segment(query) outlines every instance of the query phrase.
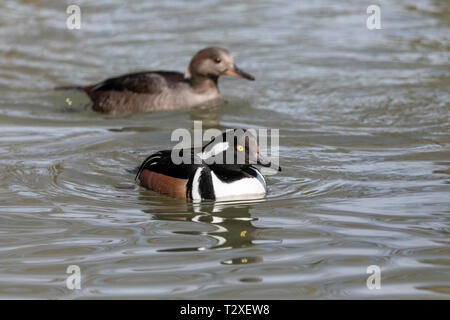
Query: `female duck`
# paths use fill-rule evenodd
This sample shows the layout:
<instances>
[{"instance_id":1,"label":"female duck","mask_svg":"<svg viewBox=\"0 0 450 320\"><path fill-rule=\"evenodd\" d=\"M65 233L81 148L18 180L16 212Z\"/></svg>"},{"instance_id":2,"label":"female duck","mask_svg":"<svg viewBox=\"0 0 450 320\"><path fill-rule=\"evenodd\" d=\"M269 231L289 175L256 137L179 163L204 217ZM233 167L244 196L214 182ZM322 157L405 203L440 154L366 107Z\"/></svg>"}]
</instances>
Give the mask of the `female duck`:
<instances>
[{"instance_id":1,"label":"female duck","mask_svg":"<svg viewBox=\"0 0 450 320\"><path fill-rule=\"evenodd\" d=\"M260 154L256 139L249 131L240 129L225 131L201 148L177 149L160 151L149 156L141 165L136 176L140 185L154 191L174 197L191 199L196 201L204 199L212 199L210 200L245 198L263 196L266 192L266 181L255 165L269 167L281 171L280 167L271 163Z\"/></svg>"},{"instance_id":2,"label":"female duck","mask_svg":"<svg viewBox=\"0 0 450 320\"><path fill-rule=\"evenodd\" d=\"M74 89L84 91L93 102L86 108L99 112L111 114L125 112L148 112L189 108L200 105L220 101L221 96L218 87L218 78L225 74L242 77L254 81L254 77L240 69L235 64L233 58L227 49L212 47L203 49L194 55L188 67L186 74L172 71L151 71L128 74L108 79L96 84L85 86L68 86L60 87L56 89Z\"/></svg>"}]
</instances>

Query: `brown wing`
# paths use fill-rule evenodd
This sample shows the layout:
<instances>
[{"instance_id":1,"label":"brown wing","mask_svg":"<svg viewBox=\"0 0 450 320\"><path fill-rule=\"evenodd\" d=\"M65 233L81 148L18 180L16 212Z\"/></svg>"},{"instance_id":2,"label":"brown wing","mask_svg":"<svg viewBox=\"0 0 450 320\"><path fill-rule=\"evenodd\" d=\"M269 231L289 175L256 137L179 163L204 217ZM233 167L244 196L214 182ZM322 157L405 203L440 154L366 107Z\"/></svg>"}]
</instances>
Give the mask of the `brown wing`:
<instances>
[{"instance_id":1,"label":"brown wing","mask_svg":"<svg viewBox=\"0 0 450 320\"><path fill-rule=\"evenodd\" d=\"M174 86L177 83L185 81L183 74L178 72L164 71L152 71L150 72L142 72L123 75L118 77L110 78L97 84L91 86L85 87L86 92L91 93L105 91L129 91L144 94L158 94L165 88Z\"/></svg>"},{"instance_id":2,"label":"brown wing","mask_svg":"<svg viewBox=\"0 0 450 320\"><path fill-rule=\"evenodd\" d=\"M151 190L177 198L186 198L186 187L188 180L186 179L181 179L172 177L145 169L140 173L139 179L141 186L145 187Z\"/></svg>"}]
</instances>

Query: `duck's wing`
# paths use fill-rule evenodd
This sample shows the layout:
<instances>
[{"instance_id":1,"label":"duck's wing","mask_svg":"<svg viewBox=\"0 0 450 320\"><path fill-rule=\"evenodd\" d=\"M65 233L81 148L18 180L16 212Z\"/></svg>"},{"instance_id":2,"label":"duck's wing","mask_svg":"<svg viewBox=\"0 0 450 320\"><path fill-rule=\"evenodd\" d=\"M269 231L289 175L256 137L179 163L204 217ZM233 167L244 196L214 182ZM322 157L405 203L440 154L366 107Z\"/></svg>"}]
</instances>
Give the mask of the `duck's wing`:
<instances>
[{"instance_id":1,"label":"duck's wing","mask_svg":"<svg viewBox=\"0 0 450 320\"><path fill-rule=\"evenodd\" d=\"M157 94L162 92L166 87L172 87L178 83L181 83L185 81L184 74L179 72L165 71L151 71L147 72L132 73L108 79L94 85L85 87L85 91L89 93L104 91L129 91L142 94Z\"/></svg>"},{"instance_id":2,"label":"duck's wing","mask_svg":"<svg viewBox=\"0 0 450 320\"><path fill-rule=\"evenodd\" d=\"M138 179L143 170L147 170L165 175L176 178L183 179L189 179L193 175L194 175L197 168L201 166L201 162L193 160L196 156L197 149L175 149L176 155L182 157L184 152L188 152L190 159L189 163L185 163L175 164L172 160L172 150L166 150L160 151L151 155L146 158L139 168L135 178Z\"/></svg>"}]
</instances>

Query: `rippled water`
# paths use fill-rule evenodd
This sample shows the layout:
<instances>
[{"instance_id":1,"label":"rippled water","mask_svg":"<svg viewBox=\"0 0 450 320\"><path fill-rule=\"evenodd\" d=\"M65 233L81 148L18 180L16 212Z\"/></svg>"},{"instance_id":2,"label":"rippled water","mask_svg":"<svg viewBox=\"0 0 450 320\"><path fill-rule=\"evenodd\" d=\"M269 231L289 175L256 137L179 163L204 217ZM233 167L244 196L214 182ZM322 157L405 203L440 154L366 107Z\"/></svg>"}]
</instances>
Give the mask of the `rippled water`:
<instances>
[{"instance_id":1,"label":"rippled water","mask_svg":"<svg viewBox=\"0 0 450 320\"><path fill-rule=\"evenodd\" d=\"M83 13L81 30L66 30L66 7L72 1L2 0L0 10L0 298L351 298L450 298L449 181L450 152L449 125L450 97L450 7L448 1L255 1L128 1L123 6L108 0L78 2ZM268 177L269 193L263 201L195 204L172 199L135 187L131 170L151 152L173 146L169 136L175 128L192 128L194 120L203 120L203 128L280 128L280 161L283 171L278 175ZM194 51L215 44L230 49L239 65L257 77L255 82L223 77L219 83L228 103L219 108L139 115L106 116L82 110L88 99L80 93L52 91L56 85L93 83L110 76L137 70L168 68L183 71ZM369 31L366 27L366 7L371 4L380 4L382 29ZM67 290L65 283L69 264L81 267L81 290ZM368 265L381 267L381 290L369 290L366 285Z\"/></svg>"}]
</instances>

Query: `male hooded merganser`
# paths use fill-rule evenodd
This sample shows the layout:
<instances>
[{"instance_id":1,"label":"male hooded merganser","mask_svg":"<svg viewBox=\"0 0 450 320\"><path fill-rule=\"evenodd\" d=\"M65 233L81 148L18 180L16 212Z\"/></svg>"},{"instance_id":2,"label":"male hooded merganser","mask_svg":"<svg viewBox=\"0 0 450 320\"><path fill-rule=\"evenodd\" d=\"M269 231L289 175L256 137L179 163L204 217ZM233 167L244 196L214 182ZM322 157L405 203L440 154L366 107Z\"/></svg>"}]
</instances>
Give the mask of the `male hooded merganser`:
<instances>
[{"instance_id":1,"label":"male hooded merganser","mask_svg":"<svg viewBox=\"0 0 450 320\"><path fill-rule=\"evenodd\" d=\"M178 198L185 198L194 200L211 199L211 200L245 198L263 196L266 192L266 181L260 172L254 165L273 168L281 172L280 167L267 160L260 154L256 139L248 130L238 129L231 129L215 137L208 143L202 147L198 148L176 149L160 151L151 155L141 164L136 176L140 185L154 191Z\"/></svg>"},{"instance_id":2,"label":"male hooded merganser","mask_svg":"<svg viewBox=\"0 0 450 320\"><path fill-rule=\"evenodd\" d=\"M238 76L254 81L254 77L240 69L235 64L233 58L226 49L211 47L198 51L191 60L186 73L170 71L151 71L128 74L108 79L94 85L82 86L71 86L57 87L57 89L74 89L84 91L93 102L87 108L104 113L139 112L148 112L188 108L219 100L221 96L218 87L218 78L224 74Z\"/></svg>"}]
</instances>

